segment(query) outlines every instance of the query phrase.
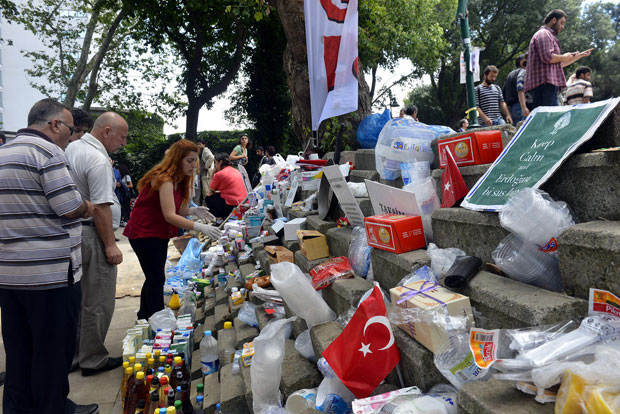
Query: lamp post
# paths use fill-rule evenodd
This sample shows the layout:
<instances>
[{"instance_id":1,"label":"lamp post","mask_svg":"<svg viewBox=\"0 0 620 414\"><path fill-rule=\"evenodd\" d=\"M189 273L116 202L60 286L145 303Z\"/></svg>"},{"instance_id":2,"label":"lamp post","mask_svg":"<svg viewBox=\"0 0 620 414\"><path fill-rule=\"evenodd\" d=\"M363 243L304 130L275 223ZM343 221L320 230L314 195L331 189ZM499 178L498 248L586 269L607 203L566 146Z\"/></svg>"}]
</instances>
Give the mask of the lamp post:
<instances>
[{"instance_id":1,"label":"lamp post","mask_svg":"<svg viewBox=\"0 0 620 414\"><path fill-rule=\"evenodd\" d=\"M461 36L463 40L465 67L466 65L466 82L467 102L468 108L466 112L468 113L470 121L470 127L479 127L478 120L478 113L475 100L473 81L473 73L470 60L471 43L467 8L468 0L458 0L457 16L461 29Z\"/></svg>"},{"instance_id":2,"label":"lamp post","mask_svg":"<svg viewBox=\"0 0 620 414\"><path fill-rule=\"evenodd\" d=\"M392 108L400 106L399 105L397 101L393 95L390 88L389 90L388 88L389 103L390 109L390 114L392 119L393 117L392 112Z\"/></svg>"}]
</instances>

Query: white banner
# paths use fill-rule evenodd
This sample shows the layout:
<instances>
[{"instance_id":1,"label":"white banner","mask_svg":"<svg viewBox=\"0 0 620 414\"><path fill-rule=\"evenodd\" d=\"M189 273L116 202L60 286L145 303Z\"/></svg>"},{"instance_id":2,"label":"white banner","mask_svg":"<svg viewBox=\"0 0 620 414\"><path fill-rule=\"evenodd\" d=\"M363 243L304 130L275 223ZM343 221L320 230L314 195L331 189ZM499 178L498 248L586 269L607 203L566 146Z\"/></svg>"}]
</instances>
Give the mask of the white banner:
<instances>
[{"instance_id":1,"label":"white banner","mask_svg":"<svg viewBox=\"0 0 620 414\"><path fill-rule=\"evenodd\" d=\"M358 107L358 0L304 0L306 39L308 59L312 122L312 130L316 132L322 120L355 111Z\"/></svg>"},{"instance_id":2,"label":"white banner","mask_svg":"<svg viewBox=\"0 0 620 414\"><path fill-rule=\"evenodd\" d=\"M470 68L473 73L473 78L474 82L480 81L480 66L479 61L480 55L480 51L485 49L484 48L472 47L470 53ZM460 59L460 83L465 85L466 81L466 66L464 58L464 54L465 53L461 52Z\"/></svg>"}]
</instances>

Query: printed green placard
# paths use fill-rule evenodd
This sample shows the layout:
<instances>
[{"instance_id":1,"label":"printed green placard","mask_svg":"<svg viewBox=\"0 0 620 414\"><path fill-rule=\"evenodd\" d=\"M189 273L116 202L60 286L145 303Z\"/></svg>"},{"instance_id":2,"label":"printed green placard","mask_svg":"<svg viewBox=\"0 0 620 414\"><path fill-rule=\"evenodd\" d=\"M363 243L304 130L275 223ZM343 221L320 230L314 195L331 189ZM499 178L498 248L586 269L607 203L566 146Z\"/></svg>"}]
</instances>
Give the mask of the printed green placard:
<instances>
[{"instance_id":1,"label":"printed green placard","mask_svg":"<svg viewBox=\"0 0 620 414\"><path fill-rule=\"evenodd\" d=\"M469 192L460 206L470 209L481 211L500 211L510 197L523 188L539 188L559 168L563 161L592 136L596 130L620 101L620 97L590 104L554 107L539 107L532 112L515 136L492 165Z\"/></svg>"}]
</instances>

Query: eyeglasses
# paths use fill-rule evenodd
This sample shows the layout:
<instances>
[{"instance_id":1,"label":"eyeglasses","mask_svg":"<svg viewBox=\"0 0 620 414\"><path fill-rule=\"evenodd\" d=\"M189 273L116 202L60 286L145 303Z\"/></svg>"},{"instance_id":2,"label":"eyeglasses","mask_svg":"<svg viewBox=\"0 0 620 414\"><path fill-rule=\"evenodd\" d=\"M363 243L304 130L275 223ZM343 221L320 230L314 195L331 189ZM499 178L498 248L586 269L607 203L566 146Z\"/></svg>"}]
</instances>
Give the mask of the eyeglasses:
<instances>
[{"instance_id":1,"label":"eyeglasses","mask_svg":"<svg viewBox=\"0 0 620 414\"><path fill-rule=\"evenodd\" d=\"M65 126L69 129L70 133L70 135L74 135L73 134L75 130L75 127L69 125L60 120L57 120L59 123ZM49 121L48 124L51 125L53 121Z\"/></svg>"}]
</instances>

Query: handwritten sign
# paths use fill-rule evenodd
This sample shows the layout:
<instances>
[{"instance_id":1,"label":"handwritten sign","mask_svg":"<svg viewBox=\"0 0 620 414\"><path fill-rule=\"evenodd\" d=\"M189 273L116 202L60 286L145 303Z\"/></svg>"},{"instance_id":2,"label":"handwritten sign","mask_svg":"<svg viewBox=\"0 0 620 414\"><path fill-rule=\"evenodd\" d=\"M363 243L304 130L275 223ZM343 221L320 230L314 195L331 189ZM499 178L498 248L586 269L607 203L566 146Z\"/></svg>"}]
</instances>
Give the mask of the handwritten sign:
<instances>
[{"instance_id":1,"label":"handwritten sign","mask_svg":"<svg viewBox=\"0 0 620 414\"><path fill-rule=\"evenodd\" d=\"M389 214L394 214L420 216L417 200L414 193L399 189L373 181L365 180L365 182L375 215L388 213Z\"/></svg>"},{"instance_id":2,"label":"handwritten sign","mask_svg":"<svg viewBox=\"0 0 620 414\"><path fill-rule=\"evenodd\" d=\"M523 188L538 188L550 178L561 165L563 161L576 151L578 147L588 140L613 109L619 104L620 97L595 103L571 106L551 107L538 107L528 117L515 136L492 165L469 192L461 206L469 209L483 211L500 211L511 196Z\"/></svg>"},{"instance_id":3,"label":"handwritten sign","mask_svg":"<svg viewBox=\"0 0 620 414\"><path fill-rule=\"evenodd\" d=\"M364 216L344 177L343 176L340 169L336 164L331 166L323 167L322 170L328 180L331 187L338 200L341 207L352 226L364 226Z\"/></svg>"}]
</instances>

